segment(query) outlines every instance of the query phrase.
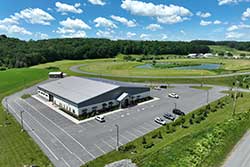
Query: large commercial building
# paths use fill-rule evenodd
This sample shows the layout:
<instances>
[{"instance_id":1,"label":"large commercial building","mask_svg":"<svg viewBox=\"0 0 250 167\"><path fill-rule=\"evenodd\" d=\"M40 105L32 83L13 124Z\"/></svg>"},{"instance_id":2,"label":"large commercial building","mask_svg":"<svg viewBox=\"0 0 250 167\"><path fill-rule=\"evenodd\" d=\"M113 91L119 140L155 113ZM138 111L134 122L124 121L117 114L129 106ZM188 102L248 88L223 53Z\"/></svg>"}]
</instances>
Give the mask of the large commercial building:
<instances>
[{"instance_id":1,"label":"large commercial building","mask_svg":"<svg viewBox=\"0 0 250 167\"><path fill-rule=\"evenodd\" d=\"M78 77L67 77L62 79L61 79L44 84L38 86L38 94L55 105L66 111L78 116L89 113L103 110L107 110L118 106L125 107L131 104L135 104L139 101L146 99L150 97L150 88L144 86L132 84L111 83Z\"/></svg>"}]
</instances>

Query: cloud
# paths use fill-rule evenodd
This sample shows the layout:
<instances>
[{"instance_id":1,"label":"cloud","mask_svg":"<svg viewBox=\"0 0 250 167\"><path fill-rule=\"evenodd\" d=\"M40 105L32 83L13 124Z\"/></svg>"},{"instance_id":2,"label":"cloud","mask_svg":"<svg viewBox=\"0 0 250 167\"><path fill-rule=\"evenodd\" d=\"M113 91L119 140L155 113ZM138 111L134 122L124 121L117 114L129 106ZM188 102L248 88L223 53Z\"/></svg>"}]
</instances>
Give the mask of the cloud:
<instances>
[{"instance_id":1,"label":"cloud","mask_svg":"<svg viewBox=\"0 0 250 167\"><path fill-rule=\"evenodd\" d=\"M136 22L135 21L129 20L123 17L112 15L111 17L112 19L117 21L120 22L128 27L135 27L136 26Z\"/></svg>"},{"instance_id":2,"label":"cloud","mask_svg":"<svg viewBox=\"0 0 250 167\"><path fill-rule=\"evenodd\" d=\"M240 2L245 2L243 1L248 2L250 1L248 0L218 0L218 4L221 6L222 5L237 4Z\"/></svg>"},{"instance_id":3,"label":"cloud","mask_svg":"<svg viewBox=\"0 0 250 167\"><path fill-rule=\"evenodd\" d=\"M242 20L244 20L244 21L250 18L250 8L247 8L245 12L243 12L242 16Z\"/></svg>"},{"instance_id":4,"label":"cloud","mask_svg":"<svg viewBox=\"0 0 250 167\"><path fill-rule=\"evenodd\" d=\"M246 34L235 32L230 32L226 33L226 38L229 39L237 39L241 38Z\"/></svg>"},{"instance_id":5,"label":"cloud","mask_svg":"<svg viewBox=\"0 0 250 167\"><path fill-rule=\"evenodd\" d=\"M250 29L250 25L244 24L240 24L238 25L233 25L228 28L227 31L233 31L243 29Z\"/></svg>"},{"instance_id":6,"label":"cloud","mask_svg":"<svg viewBox=\"0 0 250 167\"><path fill-rule=\"evenodd\" d=\"M186 35L186 32L183 30L181 30L180 33L184 35Z\"/></svg>"},{"instance_id":7,"label":"cloud","mask_svg":"<svg viewBox=\"0 0 250 167\"><path fill-rule=\"evenodd\" d=\"M5 18L2 20L0 20L0 25L6 25L15 24L19 24L18 21L14 18Z\"/></svg>"},{"instance_id":8,"label":"cloud","mask_svg":"<svg viewBox=\"0 0 250 167\"><path fill-rule=\"evenodd\" d=\"M99 17L95 19L94 22L95 23L97 24L94 26L98 27L102 27L111 28L112 29L113 28L117 28L117 27L111 20L101 17Z\"/></svg>"},{"instance_id":9,"label":"cloud","mask_svg":"<svg viewBox=\"0 0 250 167\"><path fill-rule=\"evenodd\" d=\"M144 33L140 35L140 38L143 39L149 39L150 35L148 34L144 34Z\"/></svg>"},{"instance_id":10,"label":"cloud","mask_svg":"<svg viewBox=\"0 0 250 167\"><path fill-rule=\"evenodd\" d=\"M90 29L92 28L83 21L84 20L78 19L72 19L68 17L67 19L60 22L60 26L61 24L64 28L69 29Z\"/></svg>"},{"instance_id":11,"label":"cloud","mask_svg":"<svg viewBox=\"0 0 250 167\"><path fill-rule=\"evenodd\" d=\"M207 26L213 23L211 21L207 21L201 20L200 25L203 26Z\"/></svg>"},{"instance_id":12,"label":"cloud","mask_svg":"<svg viewBox=\"0 0 250 167\"><path fill-rule=\"evenodd\" d=\"M132 38L132 37L136 36L136 33L128 32L127 31L127 36L128 38Z\"/></svg>"},{"instance_id":13,"label":"cloud","mask_svg":"<svg viewBox=\"0 0 250 167\"><path fill-rule=\"evenodd\" d=\"M69 12L79 14L83 12L82 9L78 8L80 7L80 3L77 3L73 5L65 4L67 3L56 2L55 5L57 8L56 10L59 12L61 12L63 14L67 14Z\"/></svg>"},{"instance_id":14,"label":"cloud","mask_svg":"<svg viewBox=\"0 0 250 167\"><path fill-rule=\"evenodd\" d=\"M54 17L50 15L50 14L46 12L41 9L37 8L27 8L29 9L25 9L19 12L20 13L15 13L13 17L12 15L11 17L16 20L23 19L27 22L33 24L50 25L50 23L53 19L54 21Z\"/></svg>"},{"instance_id":15,"label":"cloud","mask_svg":"<svg viewBox=\"0 0 250 167\"><path fill-rule=\"evenodd\" d=\"M207 12L202 12L200 11L196 13L196 15L202 18L206 18L211 17L211 13Z\"/></svg>"},{"instance_id":16,"label":"cloud","mask_svg":"<svg viewBox=\"0 0 250 167\"><path fill-rule=\"evenodd\" d=\"M86 37L86 34L84 30L86 29L87 30L92 28L83 21L84 20L78 19L74 19L66 18L68 19L61 21L59 24L63 27L58 27L58 28L55 32L59 34L62 34L61 37L70 38L82 38Z\"/></svg>"},{"instance_id":17,"label":"cloud","mask_svg":"<svg viewBox=\"0 0 250 167\"><path fill-rule=\"evenodd\" d=\"M145 28L148 30L155 31L163 28L158 24L150 24Z\"/></svg>"},{"instance_id":18,"label":"cloud","mask_svg":"<svg viewBox=\"0 0 250 167\"><path fill-rule=\"evenodd\" d=\"M110 30L112 31L104 31L98 30L96 34L98 37L107 38L113 38L114 31Z\"/></svg>"},{"instance_id":19,"label":"cloud","mask_svg":"<svg viewBox=\"0 0 250 167\"><path fill-rule=\"evenodd\" d=\"M161 40L165 40L169 38L168 37L166 34L162 34Z\"/></svg>"},{"instance_id":20,"label":"cloud","mask_svg":"<svg viewBox=\"0 0 250 167\"><path fill-rule=\"evenodd\" d=\"M222 24L223 23L219 20L216 20L212 23L216 25Z\"/></svg>"},{"instance_id":21,"label":"cloud","mask_svg":"<svg viewBox=\"0 0 250 167\"><path fill-rule=\"evenodd\" d=\"M123 0L121 6L121 8L128 11L134 15L145 16L152 17L156 18L158 22L166 24L172 24L185 21L186 20L188 20L188 16L192 16L192 14L189 10L185 8L180 6L172 5L172 4L168 6L162 4L156 5L152 3L148 3L140 1L134 0Z\"/></svg>"},{"instance_id":22,"label":"cloud","mask_svg":"<svg viewBox=\"0 0 250 167\"><path fill-rule=\"evenodd\" d=\"M16 25L6 25L0 24L0 30L5 32L9 34L15 34L28 35L32 35L32 33L24 28Z\"/></svg>"},{"instance_id":23,"label":"cloud","mask_svg":"<svg viewBox=\"0 0 250 167\"><path fill-rule=\"evenodd\" d=\"M91 4L96 5L101 5L102 6L106 4L104 1L105 0L88 0Z\"/></svg>"},{"instance_id":24,"label":"cloud","mask_svg":"<svg viewBox=\"0 0 250 167\"><path fill-rule=\"evenodd\" d=\"M48 39L50 37L48 35L44 33L39 32L35 34L35 37L39 39Z\"/></svg>"}]
</instances>

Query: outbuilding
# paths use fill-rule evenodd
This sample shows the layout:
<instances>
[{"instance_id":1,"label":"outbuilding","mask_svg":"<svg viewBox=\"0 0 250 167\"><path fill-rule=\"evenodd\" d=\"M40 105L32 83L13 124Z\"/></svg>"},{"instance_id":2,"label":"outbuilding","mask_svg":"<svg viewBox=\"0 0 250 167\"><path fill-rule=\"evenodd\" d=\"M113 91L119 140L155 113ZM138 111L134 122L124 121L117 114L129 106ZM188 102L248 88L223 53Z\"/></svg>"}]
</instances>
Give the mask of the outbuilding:
<instances>
[{"instance_id":1,"label":"outbuilding","mask_svg":"<svg viewBox=\"0 0 250 167\"><path fill-rule=\"evenodd\" d=\"M78 77L68 77L61 79L44 84L38 86L38 94L46 100L51 102L58 107L63 110L71 113L77 116L99 111L107 110L111 109L115 107L126 107L132 104L135 104L141 101L148 99L150 96L150 88L145 86L133 84L127 84L115 82L116 83L110 82L100 81Z\"/></svg>"}]
</instances>

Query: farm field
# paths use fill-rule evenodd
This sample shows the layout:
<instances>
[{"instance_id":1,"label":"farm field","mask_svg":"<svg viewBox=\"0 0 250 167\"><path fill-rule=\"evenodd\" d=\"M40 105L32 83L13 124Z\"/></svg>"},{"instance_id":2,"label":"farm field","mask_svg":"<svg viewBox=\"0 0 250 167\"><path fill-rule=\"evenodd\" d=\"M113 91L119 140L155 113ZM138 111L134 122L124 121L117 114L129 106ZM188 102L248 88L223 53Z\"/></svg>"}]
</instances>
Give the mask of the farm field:
<instances>
[{"instance_id":1,"label":"farm field","mask_svg":"<svg viewBox=\"0 0 250 167\"><path fill-rule=\"evenodd\" d=\"M246 54L246 55L250 55L250 52L246 51L241 51L233 48L227 47L229 46L217 45L211 45L209 46L211 50L212 48L213 53L218 53L222 52L226 53L229 52L235 55Z\"/></svg>"},{"instance_id":2,"label":"farm field","mask_svg":"<svg viewBox=\"0 0 250 167\"><path fill-rule=\"evenodd\" d=\"M0 151L0 166L9 167L17 167L26 165L30 165L34 164L40 166L53 166L45 155L38 146L29 135L25 132L20 132L21 128L19 123L15 120L13 116L7 115L3 108L1 104L0 106ZM32 85L46 79L47 77L48 70L38 69L13 69L9 70L0 72L0 76L1 80L0 85L0 101L6 96L16 92L17 91L22 89L27 88ZM7 126L4 125L7 117Z\"/></svg>"}]
</instances>

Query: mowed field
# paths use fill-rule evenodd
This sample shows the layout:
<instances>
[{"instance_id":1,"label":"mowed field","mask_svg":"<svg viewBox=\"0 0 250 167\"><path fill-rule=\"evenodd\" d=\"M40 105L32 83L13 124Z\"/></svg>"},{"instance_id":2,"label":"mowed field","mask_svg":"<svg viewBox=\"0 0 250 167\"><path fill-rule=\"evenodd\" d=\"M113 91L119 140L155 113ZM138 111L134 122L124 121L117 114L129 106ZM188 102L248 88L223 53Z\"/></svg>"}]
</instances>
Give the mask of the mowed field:
<instances>
[{"instance_id":1,"label":"mowed field","mask_svg":"<svg viewBox=\"0 0 250 167\"><path fill-rule=\"evenodd\" d=\"M1 104L0 107L0 167L20 167L26 165L30 165L34 164L40 166L53 166L49 160L40 149L30 136L25 132L21 132L21 128L19 123L15 120L13 116L7 115ZM14 69L0 72L0 98L1 102L4 97L24 88L26 88L39 82L46 79L47 77L48 70L38 69ZM5 121L7 117L7 126L5 126Z\"/></svg>"},{"instance_id":2,"label":"mowed field","mask_svg":"<svg viewBox=\"0 0 250 167\"><path fill-rule=\"evenodd\" d=\"M235 55L238 55L243 54L250 55L250 52L246 51L242 51L232 48L231 48L227 46L213 45L208 46L210 47L210 50L211 48L213 52L216 53L224 52L225 53L229 52Z\"/></svg>"},{"instance_id":3,"label":"mowed field","mask_svg":"<svg viewBox=\"0 0 250 167\"><path fill-rule=\"evenodd\" d=\"M59 61L51 63L44 64L32 67L33 68L59 67L63 71L69 73L69 74L80 75L69 70L70 67L75 65L84 64L79 69L86 72L94 73L100 75L105 74L117 76L176 76L193 76L212 75L230 73L235 72L239 72L250 71L250 60L238 60L226 59L212 58L210 59L167 59L156 61L159 63L177 63L185 65L204 64L221 64L220 69L214 70L179 70L166 68L162 69L156 68L151 69L139 68L137 66L143 65L148 63L152 63L152 61L148 61L142 62L131 61L127 62L120 59L109 59L87 60L71 61L67 60Z\"/></svg>"}]
</instances>

